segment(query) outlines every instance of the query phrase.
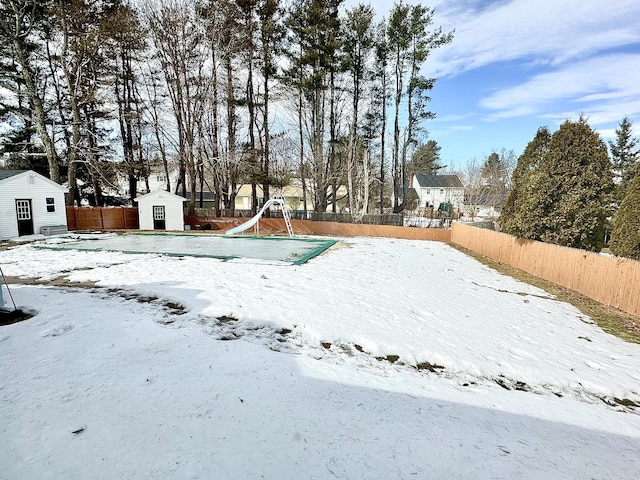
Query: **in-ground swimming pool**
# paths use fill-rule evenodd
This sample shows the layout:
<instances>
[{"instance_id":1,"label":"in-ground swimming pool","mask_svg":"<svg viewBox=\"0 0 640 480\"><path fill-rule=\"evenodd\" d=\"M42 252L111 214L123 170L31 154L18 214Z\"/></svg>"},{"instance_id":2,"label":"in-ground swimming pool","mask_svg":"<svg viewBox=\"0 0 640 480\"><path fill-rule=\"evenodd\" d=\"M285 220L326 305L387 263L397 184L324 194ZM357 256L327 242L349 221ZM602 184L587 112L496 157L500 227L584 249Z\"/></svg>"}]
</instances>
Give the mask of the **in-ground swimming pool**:
<instances>
[{"instance_id":1,"label":"in-ground swimming pool","mask_svg":"<svg viewBox=\"0 0 640 480\"><path fill-rule=\"evenodd\" d=\"M175 256L211 257L226 260L244 258L283 262L295 265L303 264L335 244L337 240L322 239L271 237L238 237L215 235L191 234L137 234L97 235L95 239L86 239L54 244L40 245L36 248L63 250L113 251L128 253L154 253Z\"/></svg>"}]
</instances>

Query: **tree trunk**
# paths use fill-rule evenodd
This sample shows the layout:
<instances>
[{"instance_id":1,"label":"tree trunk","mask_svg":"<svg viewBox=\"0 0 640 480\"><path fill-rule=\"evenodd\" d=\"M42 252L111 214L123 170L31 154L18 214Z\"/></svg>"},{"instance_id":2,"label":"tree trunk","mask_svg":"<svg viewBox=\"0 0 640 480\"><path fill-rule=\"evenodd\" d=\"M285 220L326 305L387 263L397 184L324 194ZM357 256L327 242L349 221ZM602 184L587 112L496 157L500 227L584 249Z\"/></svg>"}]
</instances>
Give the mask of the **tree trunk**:
<instances>
[{"instance_id":1,"label":"tree trunk","mask_svg":"<svg viewBox=\"0 0 640 480\"><path fill-rule=\"evenodd\" d=\"M27 94L32 105L35 116L35 123L38 134L42 142L46 152L49 170L49 177L53 182L60 183L58 159L54 144L47 130L46 123L46 116L42 100L38 94L33 72L27 58L21 42L16 36L13 43L18 61L22 68L22 76L27 88Z\"/></svg>"},{"instance_id":2,"label":"tree trunk","mask_svg":"<svg viewBox=\"0 0 640 480\"><path fill-rule=\"evenodd\" d=\"M385 175L385 167L386 145L385 143L386 137L387 107L386 102L387 87L386 64L384 64L382 74L382 110L381 141L380 180L380 203L379 207L381 216L384 212L384 197Z\"/></svg>"}]
</instances>

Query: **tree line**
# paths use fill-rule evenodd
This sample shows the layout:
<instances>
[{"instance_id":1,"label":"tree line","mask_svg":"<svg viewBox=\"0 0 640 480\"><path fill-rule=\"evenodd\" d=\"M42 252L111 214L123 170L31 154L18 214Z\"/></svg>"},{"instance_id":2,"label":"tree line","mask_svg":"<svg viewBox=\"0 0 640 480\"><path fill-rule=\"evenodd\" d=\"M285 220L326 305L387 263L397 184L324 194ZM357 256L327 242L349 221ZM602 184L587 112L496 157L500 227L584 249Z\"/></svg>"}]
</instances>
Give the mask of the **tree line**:
<instances>
[{"instance_id":1,"label":"tree line","mask_svg":"<svg viewBox=\"0 0 640 480\"><path fill-rule=\"evenodd\" d=\"M258 187L267 201L272 190L299 178L303 190L304 208L324 212L331 203L335 207L340 185L346 187L346 199L353 217L375 210L401 212L408 203L408 163L427 143L424 121L435 116L427 107L436 79L422 75L430 52L452 41L453 33L434 26L435 9L396 1L384 20L377 21L373 7L363 3L343 12L341 0L0 0L0 117L6 131L3 150L10 153L10 165L38 169L55 181L69 183L68 203L78 203L89 193L92 204L103 205L107 188L118 185L117 176L127 177L129 201L141 190L148 190L151 169L162 168L167 189L188 197L190 213L203 202L202 191L215 192L216 210L233 208L240 185L251 184L254 210L259 206ZM173 164L178 169L178 182L169 184ZM306 206L307 194L314 202Z\"/></svg>"}]
</instances>

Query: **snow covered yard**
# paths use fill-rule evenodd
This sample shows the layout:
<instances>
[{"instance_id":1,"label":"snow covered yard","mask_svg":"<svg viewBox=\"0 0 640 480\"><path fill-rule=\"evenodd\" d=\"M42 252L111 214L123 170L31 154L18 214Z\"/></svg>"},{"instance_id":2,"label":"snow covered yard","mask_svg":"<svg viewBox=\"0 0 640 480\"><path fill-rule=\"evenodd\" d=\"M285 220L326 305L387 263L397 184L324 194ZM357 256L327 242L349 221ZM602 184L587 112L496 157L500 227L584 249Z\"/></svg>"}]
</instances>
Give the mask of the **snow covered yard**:
<instances>
[{"instance_id":1,"label":"snow covered yard","mask_svg":"<svg viewBox=\"0 0 640 480\"><path fill-rule=\"evenodd\" d=\"M4 275L95 284L95 289L25 285L11 288L17 304L38 312L32 319L0 328L0 479L162 478L373 479L406 478L636 479L640 470L640 409L620 404L640 403L640 347L607 335L572 306L557 302L543 291L501 275L442 243L363 238L342 240L349 248L335 249L300 266L251 261L94 252L40 250L25 244L0 253Z\"/></svg>"}]
</instances>

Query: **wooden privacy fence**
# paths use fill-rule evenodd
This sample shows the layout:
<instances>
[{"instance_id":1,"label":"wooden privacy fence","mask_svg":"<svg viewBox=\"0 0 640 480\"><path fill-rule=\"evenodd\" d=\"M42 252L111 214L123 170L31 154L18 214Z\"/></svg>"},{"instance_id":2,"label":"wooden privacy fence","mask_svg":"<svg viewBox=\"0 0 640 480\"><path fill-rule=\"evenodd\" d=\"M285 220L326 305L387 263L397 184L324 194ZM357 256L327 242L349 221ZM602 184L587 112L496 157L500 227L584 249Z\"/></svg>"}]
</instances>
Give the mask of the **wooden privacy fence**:
<instances>
[{"instance_id":1,"label":"wooden privacy fence","mask_svg":"<svg viewBox=\"0 0 640 480\"><path fill-rule=\"evenodd\" d=\"M454 222L451 233L451 242L473 251L484 255L496 261L507 264L531 274L578 292L603 304L612 306L636 316L640 317L640 262L616 257L610 257L591 252L529 240L523 240L507 234L477 228Z\"/></svg>"},{"instance_id":2,"label":"wooden privacy fence","mask_svg":"<svg viewBox=\"0 0 640 480\"><path fill-rule=\"evenodd\" d=\"M81 207L67 206L67 226L68 230L91 230L114 229L135 229L139 228L138 219L138 212L137 208L129 207Z\"/></svg>"},{"instance_id":3,"label":"wooden privacy fence","mask_svg":"<svg viewBox=\"0 0 640 480\"><path fill-rule=\"evenodd\" d=\"M429 229L402 227L386 225L354 224L292 219L291 223L295 234L312 235L327 235L349 237L359 236L382 237L449 242L451 231L447 229ZM243 218L218 218L198 216L185 216L185 223L189 225L194 229L201 229L205 226L212 230L227 230L247 220ZM283 218L261 218L259 224L260 231L266 231L286 233L286 227Z\"/></svg>"}]
</instances>

